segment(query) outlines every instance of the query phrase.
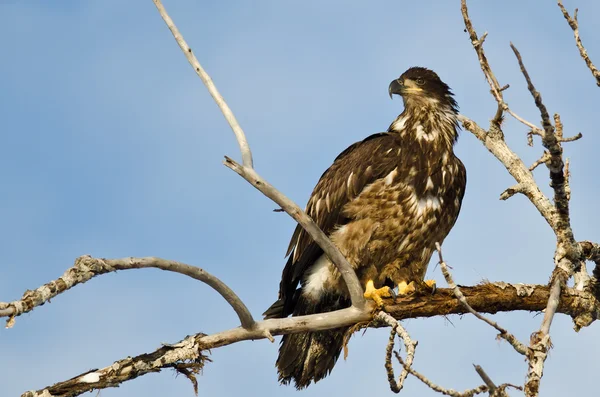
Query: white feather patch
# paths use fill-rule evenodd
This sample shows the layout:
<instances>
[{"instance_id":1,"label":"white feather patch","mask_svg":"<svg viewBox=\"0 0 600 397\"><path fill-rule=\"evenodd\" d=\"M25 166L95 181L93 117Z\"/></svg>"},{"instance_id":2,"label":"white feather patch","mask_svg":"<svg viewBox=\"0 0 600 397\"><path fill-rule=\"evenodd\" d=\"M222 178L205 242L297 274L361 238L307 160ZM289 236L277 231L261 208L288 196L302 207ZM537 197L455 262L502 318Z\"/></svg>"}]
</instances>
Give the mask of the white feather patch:
<instances>
[{"instance_id":1,"label":"white feather patch","mask_svg":"<svg viewBox=\"0 0 600 397\"><path fill-rule=\"evenodd\" d=\"M426 190L432 189L434 187L433 184L431 177L428 177L425 189Z\"/></svg>"},{"instance_id":2,"label":"white feather patch","mask_svg":"<svg viewBox=\"0 0 600 397\"><path fill-rule=\"evenodd\" d=\"M441 203L439 198L431 195L427 195L426 197L420 199L418 203L418 215L422 215L425 211L430 210L439 210L441 207Z\"/></svg>"},{"instance_id":3,"label":"white feather patch","mask_svg":"<svg viewBox=\"0 0 600 397\"><path fill-rule=\"evenodd\" d=\"M324 290L324 286L331 276L330 268L331 262L325 254L322 254L315 262L311 268L307 278L306 284L303 287L303 294L313 299L318 299L322 294Z\"/></svg>"},{"instance_id":4,"label":"white feather patch","mask_svg":"<svg viewBox=\"0 0 600 397\"><path fill-rule=\"evenodd\" d=\"M398 168L396 167L385 177L384 182L387 185L391 185L393 182L398 172Z\"/></svg>"},{"instance_id":5,"label":"white feather patch","mask_svg":"<svg viewBox=\"0 0 600 397\"><path fill-rule=\"evenodd\" d=\"M401 117L399 116L392 124L390 129L396 131L401 131L404 127L406 122L406 118L405 117Z\"/></svg>"}]
</instances>

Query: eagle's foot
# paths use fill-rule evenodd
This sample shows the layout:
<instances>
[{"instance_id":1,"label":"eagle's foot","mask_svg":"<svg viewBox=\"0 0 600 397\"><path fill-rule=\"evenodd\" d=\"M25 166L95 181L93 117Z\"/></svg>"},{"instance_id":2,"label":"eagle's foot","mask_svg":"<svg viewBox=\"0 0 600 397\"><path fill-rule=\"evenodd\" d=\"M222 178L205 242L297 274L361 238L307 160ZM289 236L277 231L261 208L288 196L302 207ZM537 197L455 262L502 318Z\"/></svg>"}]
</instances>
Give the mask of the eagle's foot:
<instances>
[{"instance_id":1,"label":"eagle's foot","mask_svg":"<svg viewBox=\"0 0 600 397\"><path fill-rule=\"evenodd\" d=\"M414 282L411 282L407 284L404 280L398 284L398 295L407 295L416 291L416 287Z\"/></svg>"},{"instance_id":2,"label":"eagle's foot","mask_svg":"<svg viewBox=\"0 0 600 397\"><path fill-rule=\"evenodd\" d=\"M369 280L366 285L364 296L366 299L370 299L374 301L377 305L377 309L381 309L383 306L383 297L395 297L392 289L386 286L382 287L383 288L376 289L372 280Z\"/></svg>"},{"instance_id":3,"label":"eagle's foot","mask_svg":"<svg viewBox=\"0 0 600 397\"><path fill-rule=\"evenodd\" d=\"M424 282L431 290L432 295L434 292L435 294L436 288L437 290L436 281L434 280L424 280Z\"/></svg>"}]
</instances>

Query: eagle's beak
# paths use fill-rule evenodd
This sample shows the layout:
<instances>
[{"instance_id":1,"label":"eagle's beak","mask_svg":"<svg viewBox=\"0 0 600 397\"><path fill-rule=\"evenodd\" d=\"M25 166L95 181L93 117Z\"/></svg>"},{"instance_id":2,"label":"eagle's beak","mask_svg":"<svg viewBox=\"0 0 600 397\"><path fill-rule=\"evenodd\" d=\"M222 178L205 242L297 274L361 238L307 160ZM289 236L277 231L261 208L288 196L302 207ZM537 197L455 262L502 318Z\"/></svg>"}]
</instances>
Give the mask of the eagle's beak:
<instances>
[{"instance_id":1,"label":"eagle's beak","mask_svg":"<svg viewBox=\"0 0 600 397\"><path fill-rule=\"evenodd\" d=\"M405 87L400 79L396 79L391 82L388 91L391 99L393 94L402 95L403 92Z\"/></svg>"}]
</instances>

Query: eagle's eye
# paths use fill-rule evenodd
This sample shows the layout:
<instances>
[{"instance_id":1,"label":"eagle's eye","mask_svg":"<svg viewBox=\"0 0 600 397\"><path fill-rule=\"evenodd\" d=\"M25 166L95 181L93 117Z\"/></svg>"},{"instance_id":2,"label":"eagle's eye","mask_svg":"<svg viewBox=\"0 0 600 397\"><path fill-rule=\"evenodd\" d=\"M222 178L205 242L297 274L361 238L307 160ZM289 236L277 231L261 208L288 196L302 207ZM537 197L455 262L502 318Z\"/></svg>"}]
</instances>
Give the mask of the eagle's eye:
<instances>
[{"instance_id":1,"label":"eagle's eye","mask_svg":"<svg viewBox=\"0 0 600 397\"><path fill-rule=\"evenodd\" d=\"M418 77L416 80L416 83L419 85L423 85L425 82L423 78L422 77Z\"/></svg>"}]
</instances>

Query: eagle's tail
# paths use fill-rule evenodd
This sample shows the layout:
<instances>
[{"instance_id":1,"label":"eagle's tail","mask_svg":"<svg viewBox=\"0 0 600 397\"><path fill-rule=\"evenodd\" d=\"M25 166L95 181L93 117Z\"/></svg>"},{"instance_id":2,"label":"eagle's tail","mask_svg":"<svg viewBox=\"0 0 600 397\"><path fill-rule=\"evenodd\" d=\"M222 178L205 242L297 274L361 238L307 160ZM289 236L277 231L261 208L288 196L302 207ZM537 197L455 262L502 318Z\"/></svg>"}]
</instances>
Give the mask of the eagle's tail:
<instances>
[{"instance_id":1,"label":"eagle's tail","mask_svg":"<svg viewBox=\"0 0 600 397\"><path fill-rule=\"evenodd\" d=\"M327 376L333 368L342 350L347 327L332 330L284 335L282 340L276 365L278 369L280 382L287 385L293 380L297 389L306 388L312 381L316 382ZM303 295L298 297L293 315L298 316L332 311L347 307L350 302L344 297L327 295L322 297L318 303L309 302Z\"/></svg>"}]
</instances>

